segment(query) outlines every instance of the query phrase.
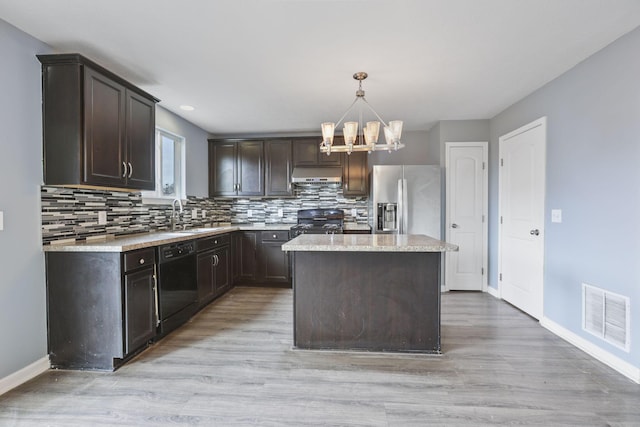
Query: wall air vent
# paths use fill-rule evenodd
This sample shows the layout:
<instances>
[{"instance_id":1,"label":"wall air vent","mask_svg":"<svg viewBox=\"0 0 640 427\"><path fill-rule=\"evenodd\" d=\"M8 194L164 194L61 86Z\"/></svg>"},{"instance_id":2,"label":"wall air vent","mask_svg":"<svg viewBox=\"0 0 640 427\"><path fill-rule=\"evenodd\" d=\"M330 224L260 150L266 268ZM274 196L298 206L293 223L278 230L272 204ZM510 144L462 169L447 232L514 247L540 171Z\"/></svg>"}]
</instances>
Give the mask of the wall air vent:
<instances>
[{"instance_id":1,"label":"wall air vent","mask_svg":"<svg viewBox=\"0 0 640 427\"><path fill-rule=\"evenodd\" d=\"M613 345L629 352L630 348L630 301L628 297L616 294L594 286L582 283L583 305L583 329Z\"/></svg>"}]
</instances>

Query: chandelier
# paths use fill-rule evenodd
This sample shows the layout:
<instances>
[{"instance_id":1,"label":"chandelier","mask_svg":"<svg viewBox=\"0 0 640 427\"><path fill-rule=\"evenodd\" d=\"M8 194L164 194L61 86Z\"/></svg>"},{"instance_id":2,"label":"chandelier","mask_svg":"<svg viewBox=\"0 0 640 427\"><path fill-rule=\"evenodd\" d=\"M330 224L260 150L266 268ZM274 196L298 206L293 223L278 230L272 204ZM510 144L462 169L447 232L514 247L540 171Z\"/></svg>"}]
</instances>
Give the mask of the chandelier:
<instances>
[{"instance_id":1,"label":"chandelier","mask_svg":"<svg viewBox=\"0 0 640 427\"><path fill-rule=\"evenodd\" d=\"M397 150L405 146L401 141L401 137L403 122L399 120L391 121L387 124L366 100L364 96L365 92L362 88L362 81L369 76L366 72L354 73L353 78L359 82L359 87L356 93L356 98L337 123L327 122L321 124L323 141L320 145L320 150L328 155L333 152L345 152L350 153L354 151L377 151L388 150L389 152ZM335 129L339 126L356 104L359 104L359 122L351 121L345 122L343 130L344 145L333 145ZM369 121L363 128L363 109L365 105L376 117L380 121ZM380 123L382 123L386 144L378 143Z\"/></svg>"}]
</instances>

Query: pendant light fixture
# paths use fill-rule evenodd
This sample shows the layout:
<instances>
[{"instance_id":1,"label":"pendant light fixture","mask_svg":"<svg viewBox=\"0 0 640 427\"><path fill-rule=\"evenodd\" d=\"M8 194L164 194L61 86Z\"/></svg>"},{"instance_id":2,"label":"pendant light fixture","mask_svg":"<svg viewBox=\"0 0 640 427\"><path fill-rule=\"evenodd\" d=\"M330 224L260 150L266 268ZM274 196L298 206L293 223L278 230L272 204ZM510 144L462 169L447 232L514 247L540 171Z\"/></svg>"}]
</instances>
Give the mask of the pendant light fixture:
<instances>
[{"instance_id":1,"label":"pendant light fixture","mask_svg":"<svg viewBox=\"0 0 640 427\"><path fill-rule=\"evenodd\" d=\"M390 152L404 147L401 138L403 122L399 120L391 121L387 124L366 100L364 96L365 92L362 88L362 81L369 76L366 72L354 73L353 78L359 82L359 87L356 93L356 98L337 123L327 122L321 124L323 140L320 146L320 150L328 155L334 152L343 152L364 151L368 152L386 150ZM350 111L357 105L359 106L359 121L349 121L344 123L343 132L344 144L333 145L334 136L336 127L340 125ZM364 105L372 112L379 121L369 121L363 128L363 109ZM382 122L386 144L378 143L380 127Z\"/></svg>"}]
</instances>

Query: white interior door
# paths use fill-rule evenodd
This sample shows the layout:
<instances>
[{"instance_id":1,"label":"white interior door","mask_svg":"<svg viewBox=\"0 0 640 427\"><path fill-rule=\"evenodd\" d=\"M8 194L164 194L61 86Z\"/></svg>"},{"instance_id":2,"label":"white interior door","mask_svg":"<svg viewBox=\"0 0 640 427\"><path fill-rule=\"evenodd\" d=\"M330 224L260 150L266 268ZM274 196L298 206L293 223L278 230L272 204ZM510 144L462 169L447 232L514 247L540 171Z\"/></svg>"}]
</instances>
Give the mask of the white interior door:
<instances>
[{"instance_id":1,"label":"white interior door","mask_svg":"<svg viewBox=\"0 0 640 427\"><path fill-rule=\"evenodd\" d=\"M445 241L459 246L459 252L446 252L445 257L445 290L472 290L481 291L486 290L487 252L487 182L488 142L457 143L449 142L446 145L446 232Z\"/></svg>"},{"instance_id":2,"label":"white interior door","mask_svg":"<svg viewBox=\"0 0 640 427\"><path fill-rule=\"evenodd\" d=\"M499 138L500 162L499 174L500 184L500 229L499 280L501 297L535 318L540 319L543 313L544 224L545 172L546 118L542 118Z\"/></svg>"}]
</instances>

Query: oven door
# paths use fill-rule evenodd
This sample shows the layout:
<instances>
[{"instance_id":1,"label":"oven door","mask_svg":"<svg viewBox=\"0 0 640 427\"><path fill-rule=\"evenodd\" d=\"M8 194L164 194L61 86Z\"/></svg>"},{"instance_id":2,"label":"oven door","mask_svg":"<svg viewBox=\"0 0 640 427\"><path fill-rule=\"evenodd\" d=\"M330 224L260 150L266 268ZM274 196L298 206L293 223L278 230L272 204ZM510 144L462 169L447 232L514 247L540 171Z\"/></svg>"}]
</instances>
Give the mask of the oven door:
<instances>
[{"instance_id":1,"label":"oven door","mask_svg":"<svg viewBox=\"0 0 640 427\"><path fill-rule=\"evenodd\" d=\"M172 259L159 264L159 283L158 290L160 322L160 333L163 335L178 327L185 322L195 313L197 300L197 262L195 253L176 259Z\"/></svg>"}]
</instances>

